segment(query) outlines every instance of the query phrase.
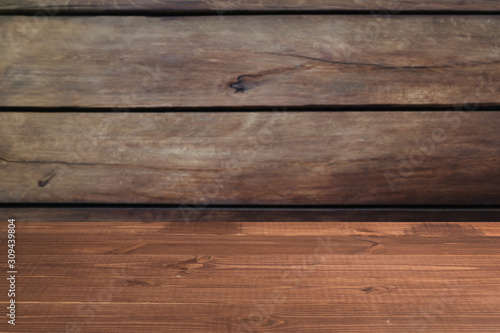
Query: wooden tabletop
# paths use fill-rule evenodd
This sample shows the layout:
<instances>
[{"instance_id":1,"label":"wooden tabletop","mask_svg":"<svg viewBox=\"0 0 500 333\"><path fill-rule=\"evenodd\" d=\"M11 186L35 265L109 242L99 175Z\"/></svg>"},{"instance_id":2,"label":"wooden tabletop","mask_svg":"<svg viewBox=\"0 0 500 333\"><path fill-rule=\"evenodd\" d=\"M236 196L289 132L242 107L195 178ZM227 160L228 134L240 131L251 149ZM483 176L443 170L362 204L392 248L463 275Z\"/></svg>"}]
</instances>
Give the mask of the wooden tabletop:
<instances>
[{"instance_id":1,"label":"wooden tabletop","mask_svg":"<svg viewBox=\"0 0 500 333\"><path fill-rule=\"evenodd\" d=\"M57 222L24 222L17 225L19 272L17 282L18 321L15 328L7 328L5 322L0 323L3 332L339 332L497 332L500 325L500 225L496 223L462 223L314 222L261 223L245 222L127 222ZM0 288L7 290L7 279L1 279Z\"/></svg>"}]
</instances>

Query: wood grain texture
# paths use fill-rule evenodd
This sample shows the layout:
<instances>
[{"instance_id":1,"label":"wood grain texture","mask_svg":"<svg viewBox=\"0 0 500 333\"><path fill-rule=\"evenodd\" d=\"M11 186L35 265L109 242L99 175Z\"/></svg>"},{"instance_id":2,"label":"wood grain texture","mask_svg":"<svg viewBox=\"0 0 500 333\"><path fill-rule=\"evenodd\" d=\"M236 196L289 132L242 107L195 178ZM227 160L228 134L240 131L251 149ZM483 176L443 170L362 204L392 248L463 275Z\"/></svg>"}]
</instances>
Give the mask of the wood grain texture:
<instances>
[{"instance_id":1,"label":"wood grain texture","mask_svg":"<svg viewBox=\"0 0 500 333\"><path fill-rule=\"evenodd\" d=\"M74 232L75 228L79 233L94 234L96 226L104 226L100 232L105 236L116 234L131 236L145 236L153 234L186 235L206 235L210 234L217 235L275 236L337 236L376 237L399 236L437 237L500 237L500 222L360 222L285 222L281 221L269 222L245 222L241 221L223 222L215 220L208 222L191 222L187 221L165 222L146 220L141 222L119 221L116 212L111 211L117 218L113 221L109 220L95 221L86 218L83 222L73 221L50 221L19 219L18 216L23 216L22 210L17 208L17 213L2 211L4 215L15 218L22 227L26 227L34 234L44 237L51 235L56 237ZM499 214L496 219L500 219Z\"/></svg>"},{"instance_id":2,"label":"wood grain texture","mask_svg":"<svg viewBox=\"0 0 500 333\"><path fill-rule=\"evenodd\" d=\"M144 0L138 1L122 0L5 0L0 5L0 13L8 13L20 11L46 11L51 14L89 12L103 13L120 11L138 13L145 11L150 12L173 13L216 13L221 15L233 12L250 11L254 12L291 11L303 11L344 10L353 11L386 10L377 14L397 14L403 11L483 11L500 11L500 5L497 1L485 0L468 0L464 1L450 0L355 0L285 0L262 0L258 1L250 0L240 0L236 1L226 0L203 0L195 1L185 0L181 1L167 0Z\"/></svg>"},{"instance_id":3,"label":"wood grain texture","mask_svg":"<svg viewBox=\"0 0 500 333\"><path fill-rule=\"evenodd\" d=\"M500 104L500 16L396 16L385 20L369 15L341 16L329 15L272 16L133 17L51 17L32 22L23 16L0 16L0 106L73 107L230 107L380 105L411 105L467 106Z\"/></svg>"},{"instance_id":4,"label":"wood grain texture","mask_svg":"<svg viewBox=\"0 0 500 333\"><path fill-rule=\"evenodd\" d=\"M161 332L422 332L438 333L479 332L497 332L500 322L499 237L486 236L488 225L499 224L441 223L429 235L409 234L399 236L391 235L398 224L374 223L366 225L380 235L338 234L339 228L315 228L320 223L260 225L261 231L270 235L235 234L231 225L226 225L227 233L215 234L191 233L181 234L171 231L169 223L21 223L17 225L18 257L23 264L17 284L18 323L12 332L133 332L142 331ZM430 224L415 223L404 225L410 230L427 230ZM290 235L288 231L302 228L308 235ZM361 228L359 224L343 224L344 230ZM1 279L0 288L6 289L6 279ZM4 225L1 236L4 245L6 228ZM1 251L0 260L4 260L6 251ZM0 330L5 330L6 322L1 322ZM242 231L251 224L240 224ZM7 304L3 295L1 305Z\"/></svg>"},{"instance_id":5,"label":"wood grain texture","mask_svg":"<svg viewBox=\"0 0 500 333\"><path fill-rule=\"evenodd\" d=\"M494 112L445 113L441 112L293 112L185 113L1 113L0 118L0 202L105 203L151 203L195 205L200 208L207 204L345 205L354 204L424 205L447 204L499 204L500 120Z\"/></svg>"},{"instance_id":6,"label":"wood grain texture","mask_svg":"<svg viewBox=\"0 0 500 333\"><path fill-rule=\"evenodd\" d=\"M228 225L236 226L238 222L245 222L250 226L254 226L257 231L260 227L260 223L264 223L263 231L278 228L280 233L285 233L279 222L300 222L300 233L304 232L304 222L313 222L310 226L318 226L315 232L325 227L326 223L316 224L314 222L359 222L364 223L368 221L393 222L394 229L398 230L397 234L404 233L403 222L466 222L470 221L495 222L500 220L500 209L407 209L403 208L371 209L356 209L350 208L326 209L282 208L278 209L248 208L213 208L207 209L191 207L165 208L95 208L89 207L81 208L0 208L0 215L15 219L22 222L172 222L172 228L180 232L192 232L192 227L198 232L205 230L209 233L215 230L219 232ZM482 230L495 230L499 226L491 222L480 225ZM286 223L287 229L294 224ZM386 225L383 230L389 230L390 226ZM366 230L372 230L368 227L359 227ZM190 223L192 222L213 222L211 223ZM239 233L241 229L233 228ZM222 228L213 228L220 225Z\"/></svg>"}]
</instances>

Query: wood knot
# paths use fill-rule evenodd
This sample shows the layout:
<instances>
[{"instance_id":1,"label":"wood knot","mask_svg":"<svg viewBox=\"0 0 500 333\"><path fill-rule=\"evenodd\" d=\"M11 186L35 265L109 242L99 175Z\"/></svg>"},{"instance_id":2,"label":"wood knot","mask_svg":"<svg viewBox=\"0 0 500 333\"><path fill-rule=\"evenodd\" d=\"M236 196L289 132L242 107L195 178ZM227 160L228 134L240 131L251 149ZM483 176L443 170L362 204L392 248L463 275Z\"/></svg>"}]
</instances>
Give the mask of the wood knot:
<instances>
[{"instance_id":1,"label":"wood knot","mask_svg":"<svg viewBox=\"0 0 500 333\"><path fill-rule=\"evenodd\" d=\"M388 286L375 287L371 286L360 289L367 294L373 293L378 294L389 293L398 288L394 285L386 285Z\"/></svg>"},{"instance_id":2,"label":"wood knot","mask_svg":"<svg viewBox=\"0 0 500 333\"><path fill-rule=\"evenodd\" d=\"M205 255L201 256L197 256L195 259L196 261L201 263L210 261L213 258L209 255Z\"/></svg>"}]
</instances>

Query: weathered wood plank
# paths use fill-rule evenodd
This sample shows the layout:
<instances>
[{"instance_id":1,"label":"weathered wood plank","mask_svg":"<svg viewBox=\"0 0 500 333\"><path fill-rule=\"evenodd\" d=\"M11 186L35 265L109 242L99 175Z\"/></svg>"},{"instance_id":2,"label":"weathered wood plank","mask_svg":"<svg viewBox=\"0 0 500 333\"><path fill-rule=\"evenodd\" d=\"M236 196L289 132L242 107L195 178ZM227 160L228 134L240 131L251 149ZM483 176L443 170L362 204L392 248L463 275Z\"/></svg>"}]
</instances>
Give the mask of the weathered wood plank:
<instances>
[{"instance_id":1,"label":"weathered wood plank","mask_svg":"<svg viewBox=\"0 0 500 333\"><path fill-rule=\"evenodd\" d=\"M170 222L171 232L189 233L193 232L202 233L218 233L225 232L229 229L236 233L242 233L241 223L245 222L245 228L254 227L256 233L264 223L263 229L268 230L278 229L280 233L284 233L283 225L278 222L302 222L296 224L300 229L289 229L296 225L287 223L285 228L291 233L304 233L304 222L311 222L308 226L317 232L325 227L330 231L340 226L337 222L360 222L359 228L351 229L342 224L342 232L363 232L376 233L378 228L373 229L371 225L366 225L365 221L396 222L392 224L395 235L411 233L411 226L402 222L419 222L423 221L442 222L463 222L472 221L495 222L500 220L500 209L371 209L367 208L363 209L336 208L328 209L302 209L285 208L276 209L228 208L224 209L218 208L208 209L180 206L176 208L91 208L0 208L0 214L24 222L166 222ZM482 223L480 229L487 235L500 235L499 225L492 223ZM433 225L419 227L415 232L419 234L435 232L441 228ZM451 225L442 230L451 234L455 227L458 231L462 229ZM470 228L478 229L477 223L470 222ZM328 228L325 222L335 222ZM391 228L387 225L382 228L386 231Z\"/></svg>"},{"instance_id":2,"label":"weathered wood plank","mask_svg":"<svg viewBox=\"0 0 500 333\"><path fill-rule=\"evenodd\" d=\"M185 204L202 208L207 204L303 205L398 204L426 205L439 204L499 204L500 162L500 120L494 112L371 112L224 113L0 113L0 202L133 203Z\"/></svg>"},{"instance_id":3,"label":"weathered wood plank","mask_svg":"<svg viewBox=\"0 0 500 333\"><path fill-rule=\"evenodd\" d=\"M498 237L470 236L471 226L477 227L477 231L499 223L480 224L458 223L461 233L442 233L451 224L443 223L444 229L432 229L429 234L393 235L398 223L373 223L369 227L380 235L339 234L341 228L311 229L314 223L305 223L302 228L310 235L290 235L289 230L300 229L300 223L260 225L262 235L233 234L229 225L226 234L180 234L169 231L167 223L142 223L17 223L18 257L22 264L17 281L16 298L18 321L14 332L134 332L140 330L155 332L344 332L451 332L496 332L500 324L500 280L499 276L500 244ZM0 288L7 290L7 279L0 279ZM412 230L419 230L423 224L406 225ZM13 331L3 321L1 331ZM354 230L359 223L343 225ZM4 225L0 241L6 241ZM6 252L2 251L0 259L4 261Z\"/></svg>"},{"instance_id":4,"label":"weathered wood plank","mask_svg":"<svg viewBox=\"0 0 500 333\"><path fill-rule=\"evenodd\" d=\"M367 15L344 16L326 15L286 16L235 16L220 18L216 16L188 17L52 17L33 22L22 16L0 17L0 106L14 106L141 107L230 107L378 105L432 105L449 106L471 104L467 106L500 104L500 16L399 16L383 20Z\"/></svg>"},{"instance_id":5,"label":"weathered wood plank","mask_svg":"<svg viewBox=\"0 0 500 333\"><path fill-rule=\"evenodd\" d=\"M289 0L285 1L265 0L258 1L250 0L240 0L236 1L226 0L205 0L195 1L185 0L181 1L167 0L158 1L152 0L131 1L127 0L109 0L105 1L97 0L4 0L0 5L0 13L8 13L20 11L45 11L49 14L89 12L102 13L120 11L138 13L142 12L187 13L191 12L200 13L215 13L221 15L233 12L251 11L256 12L289 11L317 11L340 10L355 11L386 10L377 14L385 15L390 14L394 15L404 11L484 11L500 11L500 5L497 1L485 0L468 0L464 1L450 0L411 0L363 0L359 1L345 0Z\"/></svg>"}]
</instances>

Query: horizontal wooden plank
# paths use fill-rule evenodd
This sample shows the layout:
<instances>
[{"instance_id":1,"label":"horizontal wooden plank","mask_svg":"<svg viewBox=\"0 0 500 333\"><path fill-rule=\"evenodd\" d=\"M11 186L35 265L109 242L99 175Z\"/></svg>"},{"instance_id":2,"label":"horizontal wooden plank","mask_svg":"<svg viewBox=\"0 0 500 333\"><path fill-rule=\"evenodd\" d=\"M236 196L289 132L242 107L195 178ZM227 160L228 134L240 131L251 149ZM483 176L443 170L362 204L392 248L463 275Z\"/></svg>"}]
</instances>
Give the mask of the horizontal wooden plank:
<instances>
[{"instance_id":1,"label":"horizontal wooden plank","mask_svg":"<svg viewBox=\"0 0 500 333\"><path fill-rule=\"evenodd\" d=\"M434 228L433 237L415 234L396 236L397 223L375 223L366 226L387 236L339 234L341 228L311 229L316 223L306 223L301 226L309 235L289 235L289 228L300 230L301 223L260 225L262 235L232 234L232 226L227 223L227 233L209 235L197 233L180 235L165 228L161 229L159 223L27 223L17 222L16 249L21 264L16 281L17 332L134 332L141 330L156 332L382 332L496 332L500 324L500 281L498 270L500 243L497 237L473 237L465 232L473 226L479 230L499 223L470 224L458 223L464 234L446 234ZM6 242L6 223L0 233L0 241ZM1 322L0 331L13 331L5 322ZM0 279L0 288L8 290L7 279ZM425 224L406 225L415 231ZM359 224L344 224L348 228L358 228ZM0 260L6 261L6 252L1 251ZM449 228L450 224L442 222L441 227ZM6 307L6 295L0 300Z\"/></svg>"},{"instance_id":2,"label":"horizontal wooden plank","mask_svg":"<svg viewBox=\"0 0 500 333\"><path fill-rule=\"evenodd\" d=\"M167 0L158 1L152 0L131 1L127 0L36 0L4 0L0 5L0 13L8 13L20 11L45 11L50 15L55 15L61 13L71 13L88 12L103 13L120 11L138 13L142 12L185 13L191 12L198 13L214 13L222 15L234 12L248 11L257 12L288 11L306 11L345 10L352 11L361 10L365 11L376 10L384 11L376 14L390 14L395 15L403 11L496 11L500 10L500 5L497 1L481 0L468 0L464 1L448 0L433 1L429 0L403 0L399 1L393 0L364 0L360 1L342 0L310 0L306 1L294 0L281 1L271 0L263 0L259 1L245 0L232 1L228 0L211 0L195 1L185 0L181 1Z\"/></svg>"},{"instance_id":3,"label":"horizontal wooden plank","mask_svg":"<svg viewBox=\"0 0 500 333\"><path fill-rule=\"evenodd\" d=\"M430 312L422 314L415 303L405 304L372 304L374 296L358 297L360 304L317 304L295 305L281 304L281 294L277 292L267 297L256 296L262 303L254 304L199 304L185 303L177 304L145 302L120 304L87 302L61 303L42 302L38 303L22 303L28 317L27 324L15 328L17 332L32 332L49 333L80 329L84 332L108 333L135 332L147 329L152 332L168 331L193 333L244 332L280 332L301 333L307 331L322 333L340 332L359 333L368 331L380 333L417 332L425 327L425 332L434 333L479 332L496 333L500 314L496 302L488 300L486 304L495 304L490 307L477 301L464 305L456 305L454 291L446 281L441 281L432 286L436 294L434 298L426 297L421 302L425 304L422 310ZM429 294L429 290L415 288L405 294L412 296ZM323 300L329 296L317 291L310 296ZM435 310L441 303L446 305L443 310ZM42 311L50 305L50 313ZM462 300L477 299L462 296ZM98 311L93 310L92 306L98 306ZM483 290L477 297L485 295ZM411 284L411 280L403 283Z\"/></svg>"},{"instance_id":4,"label":"horizontal wooden plank","mask_svg":"<svg viewBox=\"0 0 500 333\"><path fill-rule=\"evenodd\" d=\"M376 233L378 228L373 229L370 225L365 225L366 221L397 222L392 224L395 234L406 234L412 227L402 222L466 222L471 221L496 222L500 220L500 209L373 209L367 208L361 209L337 208L327 209L281 208L277 209L213 208L207 209L192 207L181 206L177 208L113 208L109 207L97 208L88 207L80 208L0 208L0 215L15 219L22 222L155 222L170 222L171 231L182 232L193 232L218 233L230 226L235 233L241 233L240 224L245 222L247 227L258 226L263 222L267 230L276 228L283 233L285 228L291 232L298 232L288 224L283 225L277 222L298 222L302 229L305 222L314 222L308 225L316 232L320 229L327 228L325 222L333 222L330 228L336 228L340 225L334 222L360 222L359 228L352 229L345 229L345 224L341 226L342 232L363 232ZM485 235L500 234L499 227L494 223L483 223L481 227ZM418 234L427 233L441 229L445 232L459 231L463 229L453 226L444 229L431 225L427 231L425 227L419 227ZM477 229L477 224L471 227ZM390 227L384 226L385 231ZM259 230L260 226L254 229Z\"/></svg>"},{"instance_id":5,"label":"horizontal wooden plank","mask_svg":"<svg viewBox=\"0 0 500 333\"><path fill-rule=\"evenodd\" d=\"M290 236L367 236L371 237L392 236L447 237L500 237L500 222L393 222L286 222L282 221L270 222L243 222L235 219L231 222L223 222L215 220L208 222L157 222L150 219L143 213L144 221L138 222L137 217L134 223L125 217L121 222L117 218L113 221L108 220L94 221L90 219L80 222L69 220L56 220L52 221L34 220L30 222L25 218L20 219L18 214L10 214L8 209L0 211L5 216L13 217L27 230L23 239L34 239L38 236L52 235L59 239L61 235L74 234L76 229L79 233L94 234L96 229L106 226L100 231L103 236L118 233L124 236L146 236L152 234L187 235L191 234L200 235L210 234L227 235ZM115 216L119 216L115 211L111 211Z\"/></svg>"},{"instance_id":6,"label":"horizontal wooden plank","mask_svg":"<svg viewBox=\"0 0 500 333\"><path fill-rule=\"evenodd\" d=\"M266 239L261 239L261 236L249 236L244 238L231 235L220 235L214 240L213 235L204 235L191 239L191 235L173 235L168 238L168 232L161 232L154 236L143 237L133 236L116 240L108 235L97 237L87 234L69 236L64 238L49 234L45 236L46 242L38 241L40 237L34 236L35 241L29 243L34 254L43 253L55 255L68 252L81 255L124 254L131 252L143 256L157 256L163 253L181 256L187 253L202 253L210 249L209 256L223 256L227 254L227 249L231 248L233 253L246 254L250 256L260 256L274 252L275 255L289 255L307 253L313 253L317 236L270 236ZM447 237L445 241L430 237L418 238L418 236L399 236L405 240L388 237L382 237L374 238L366 236L338 237L331 236L331 241L339 246L335 253L339 255L352 255L362 253L369 253L375 256L391 254L406 255L417 255L415 249L422 245L418 252L419 256L444 255L456 255L464 252L470 255L487 255L498 252L499 237ZM63 275L67 274L76 275L75 271L71 269L71 264L65 263L64 265L48 267L44 270L53 270L54 274ZM71 239L79 238L87 246L83 247ZM25 241L29 241L31 237L26 237ZM457 242L461 244L460 248L456 246ZM207 246L210 239L214 241ZM279 245L272 245L277 241Z\"/></svg>"},{"instance_id":7,"label":"horizontal wooden plank","mask_svg":"<svg viewBox=\"0 0 500 333\"><path fill-rule=\"evenodd\" d=\"M0 202L49 203L150 203L194 205L202 209L206 204L241 205L312 205L376 205L499 204L500 160L500 119L495 112L444 113L440 112L284 112L206 113L13 113L0 113Z\"/></svg>"},{"instance_id":8,"label":"horizontal wooden plank","mask_svg":"<svg viewBox=\"0 0 500 333\"><path fill-rule=\"evenodd\" d=\"M408 105L460 106L464 109L482 105L500 104L500 61L500 16L397 16L384 20L368 15L340 16L336 15L274 16L254 16L148 17L99 16L95 17L50 17L33 22L22 16L0 16L0 73L0 106L71 107L261 107L277 106Z\"/></svg>"}]
</instances>

